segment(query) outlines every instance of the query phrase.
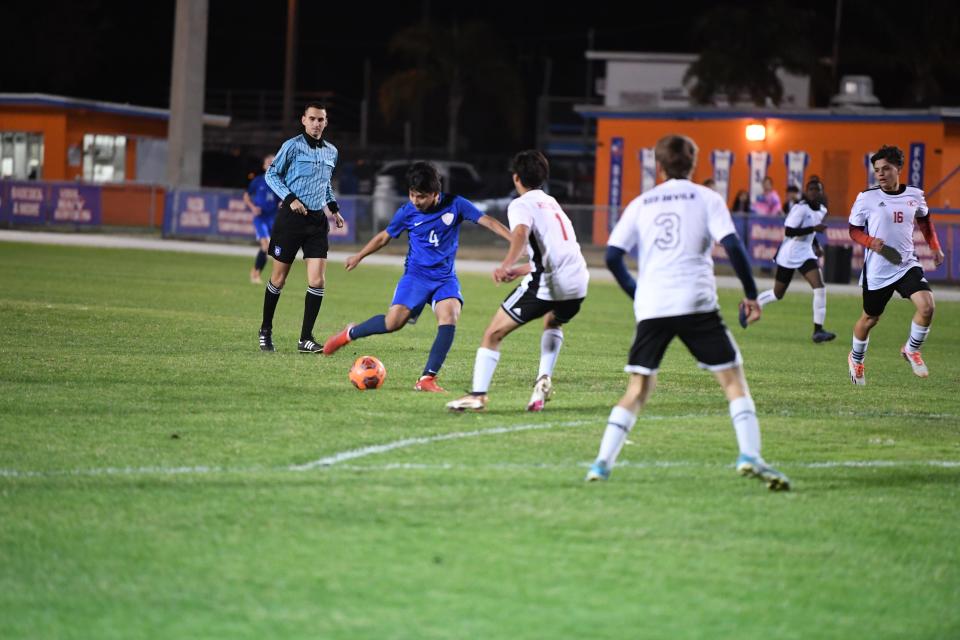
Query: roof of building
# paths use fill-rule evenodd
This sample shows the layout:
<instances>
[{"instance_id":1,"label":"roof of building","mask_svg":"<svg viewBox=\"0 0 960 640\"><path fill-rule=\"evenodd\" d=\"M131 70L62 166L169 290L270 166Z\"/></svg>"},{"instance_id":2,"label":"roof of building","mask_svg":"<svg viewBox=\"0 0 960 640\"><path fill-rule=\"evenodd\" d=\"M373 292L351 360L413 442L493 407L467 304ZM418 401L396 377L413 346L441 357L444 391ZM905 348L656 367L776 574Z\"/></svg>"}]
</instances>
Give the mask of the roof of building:
<instances>
[{"instance_id":1,"label":"roof of building","mask_svg":"<svg viewBox=\"0 0 960 640\"><path fill-rule=\"evenodd\" d=\"M86 99L39 93L0 93L0 106L9 105L19 105L84 110L128 116L157 119L166 121L170 120L170 111L166 109ZM230 116L203 114L203 124L208 126L227 127L230 123Z\"/></svg>"}]
</instances>

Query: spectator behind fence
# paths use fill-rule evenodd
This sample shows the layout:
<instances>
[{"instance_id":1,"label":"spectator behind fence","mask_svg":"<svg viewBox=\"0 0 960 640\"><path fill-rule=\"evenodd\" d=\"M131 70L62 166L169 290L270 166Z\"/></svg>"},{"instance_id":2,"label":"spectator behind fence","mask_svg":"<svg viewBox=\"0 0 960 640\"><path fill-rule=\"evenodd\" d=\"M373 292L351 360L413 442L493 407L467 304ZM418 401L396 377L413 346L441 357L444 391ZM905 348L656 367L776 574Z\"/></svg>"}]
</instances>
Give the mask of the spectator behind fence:
<instances>
[{"instance_id":1,"label":"spectator behind fence","mask_svg":"<svg viewBox=\"0 0 960 640\"><path fill-rule=\"evenodd\" d=\"M757 215L770 216L780 215L782 207L781 200L778 194L773 188L773 180L768 176L762 181L763 191L757 198L753 205L753 210Z\"/></svg>"},{"instance_id":2,"label":"spectator behind fence","mask_svg":"<svg viewBox=\"0 0 960 640\"><path fill-rule=\"evenodd\" d=\"M738 191L730 208L731 213L748 213L751 211L749 197L749 193L745 190L740 190Z\"/></svg>"},{"instance_id":3,"label":"spectator behind fence","mask_svg":"<svg viewBox=\"0 0 960 640\"><path fill-rule=\"evenodd\" d=\"M786 196L781 211L784 215L788 214L793 205L800 201L800 191L798 186L792 184L786 188ZM811 176L811 182L815 180L820 181L817 176Z\"/></svg>"}]
</instances>

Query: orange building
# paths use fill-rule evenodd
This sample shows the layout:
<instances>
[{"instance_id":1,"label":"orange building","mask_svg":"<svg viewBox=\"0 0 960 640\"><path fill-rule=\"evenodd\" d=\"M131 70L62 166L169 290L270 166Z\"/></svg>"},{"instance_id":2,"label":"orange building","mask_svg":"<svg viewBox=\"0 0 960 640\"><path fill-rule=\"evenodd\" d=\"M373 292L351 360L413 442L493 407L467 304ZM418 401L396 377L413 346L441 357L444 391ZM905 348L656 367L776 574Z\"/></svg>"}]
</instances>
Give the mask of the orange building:
<instances>
[{"instance_id":1,"label":"orange building","mask_svg":"<svg viewBox=\"0 0 960 640\"><path fill-rule=\"evenodd\" d=\"M699 161L693 179L699 183L709 178L720 179L729 203L740 189L750 191L757 181L749 161L766 158L765 174L771 177L782 199L789 177L819 175L824 181L832 215L846 217L857 194L870 185L868 154L885 144L896 145L908 156L902 179L925 189L931 209L960 209L960 109L935 109L923 111L871 110L808 110L787 112L775 110L628 110L614 107L584 106L576 108L582 116L597 119L594 243L604 244L610 229L610 211L619 211L643 190L644 149L652 149L659 137L676 132L692 137L700 147ZM763 140L748 140L745 131L748 125L762 125ZM716 157L730 163L719 167L711 161ZM794 152L792 165L788 167L787 153Z\"/></svg>"},{"instance_id":2,"label":"orange building","mask_svg":"<svg viewBox=\"0 0 960 640\"><path fill-rule=\"evenodd\" d=\"M169 118L169 110L43 94L18 94L0 93L0 178L16 179L77 180L88 182L165 182L167 129ZM204 115L204 124L222 126L229 125L229 117Z\"/></svg>"}]
</instances>

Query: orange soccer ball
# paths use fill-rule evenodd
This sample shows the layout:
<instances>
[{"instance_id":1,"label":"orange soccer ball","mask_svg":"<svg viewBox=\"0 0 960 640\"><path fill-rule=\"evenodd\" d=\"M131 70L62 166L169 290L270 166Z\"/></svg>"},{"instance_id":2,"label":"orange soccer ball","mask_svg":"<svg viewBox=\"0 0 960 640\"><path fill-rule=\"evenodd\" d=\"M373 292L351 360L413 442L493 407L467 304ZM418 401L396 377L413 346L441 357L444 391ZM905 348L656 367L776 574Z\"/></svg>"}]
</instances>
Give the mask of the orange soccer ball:
<instances>
[{"instance_id":1,"label":"orange soccer ball","mask_svg":"<svg viewBox=\"0 0 960 640\"><path fill-rule=\"evenodd\" d=\"M361 356L354 363L349 372L349 378L352 384L358 389L362 391L370 389L378 389L383 385L386 375L386 369L380 360L372 356Z\"/></svg>"}]
</instances>

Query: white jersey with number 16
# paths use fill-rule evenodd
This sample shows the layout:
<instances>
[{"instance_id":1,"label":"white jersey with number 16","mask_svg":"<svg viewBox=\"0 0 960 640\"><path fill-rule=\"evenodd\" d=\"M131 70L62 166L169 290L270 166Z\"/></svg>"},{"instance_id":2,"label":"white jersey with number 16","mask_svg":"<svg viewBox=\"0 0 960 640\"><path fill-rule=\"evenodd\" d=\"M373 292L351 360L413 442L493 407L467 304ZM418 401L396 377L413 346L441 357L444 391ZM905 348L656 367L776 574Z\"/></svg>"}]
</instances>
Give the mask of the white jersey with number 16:
<instances>
[{"instance_id":1,"label":"white jersey with number 16","mask_svg":"<svg viewBox=\"0 0 960 640\"><path fill-rule=\"evenodd\" d=\"M736 231L730 214L722 197L712 190L687 180L671 179L642 194L629 204L611 234L607 244L627 251L638 250L638 274L634 307L637 322L651 318L669 317L713 311L719 309L713 263L710 253L713 243Z\"/></svg>"}]
</instances>

